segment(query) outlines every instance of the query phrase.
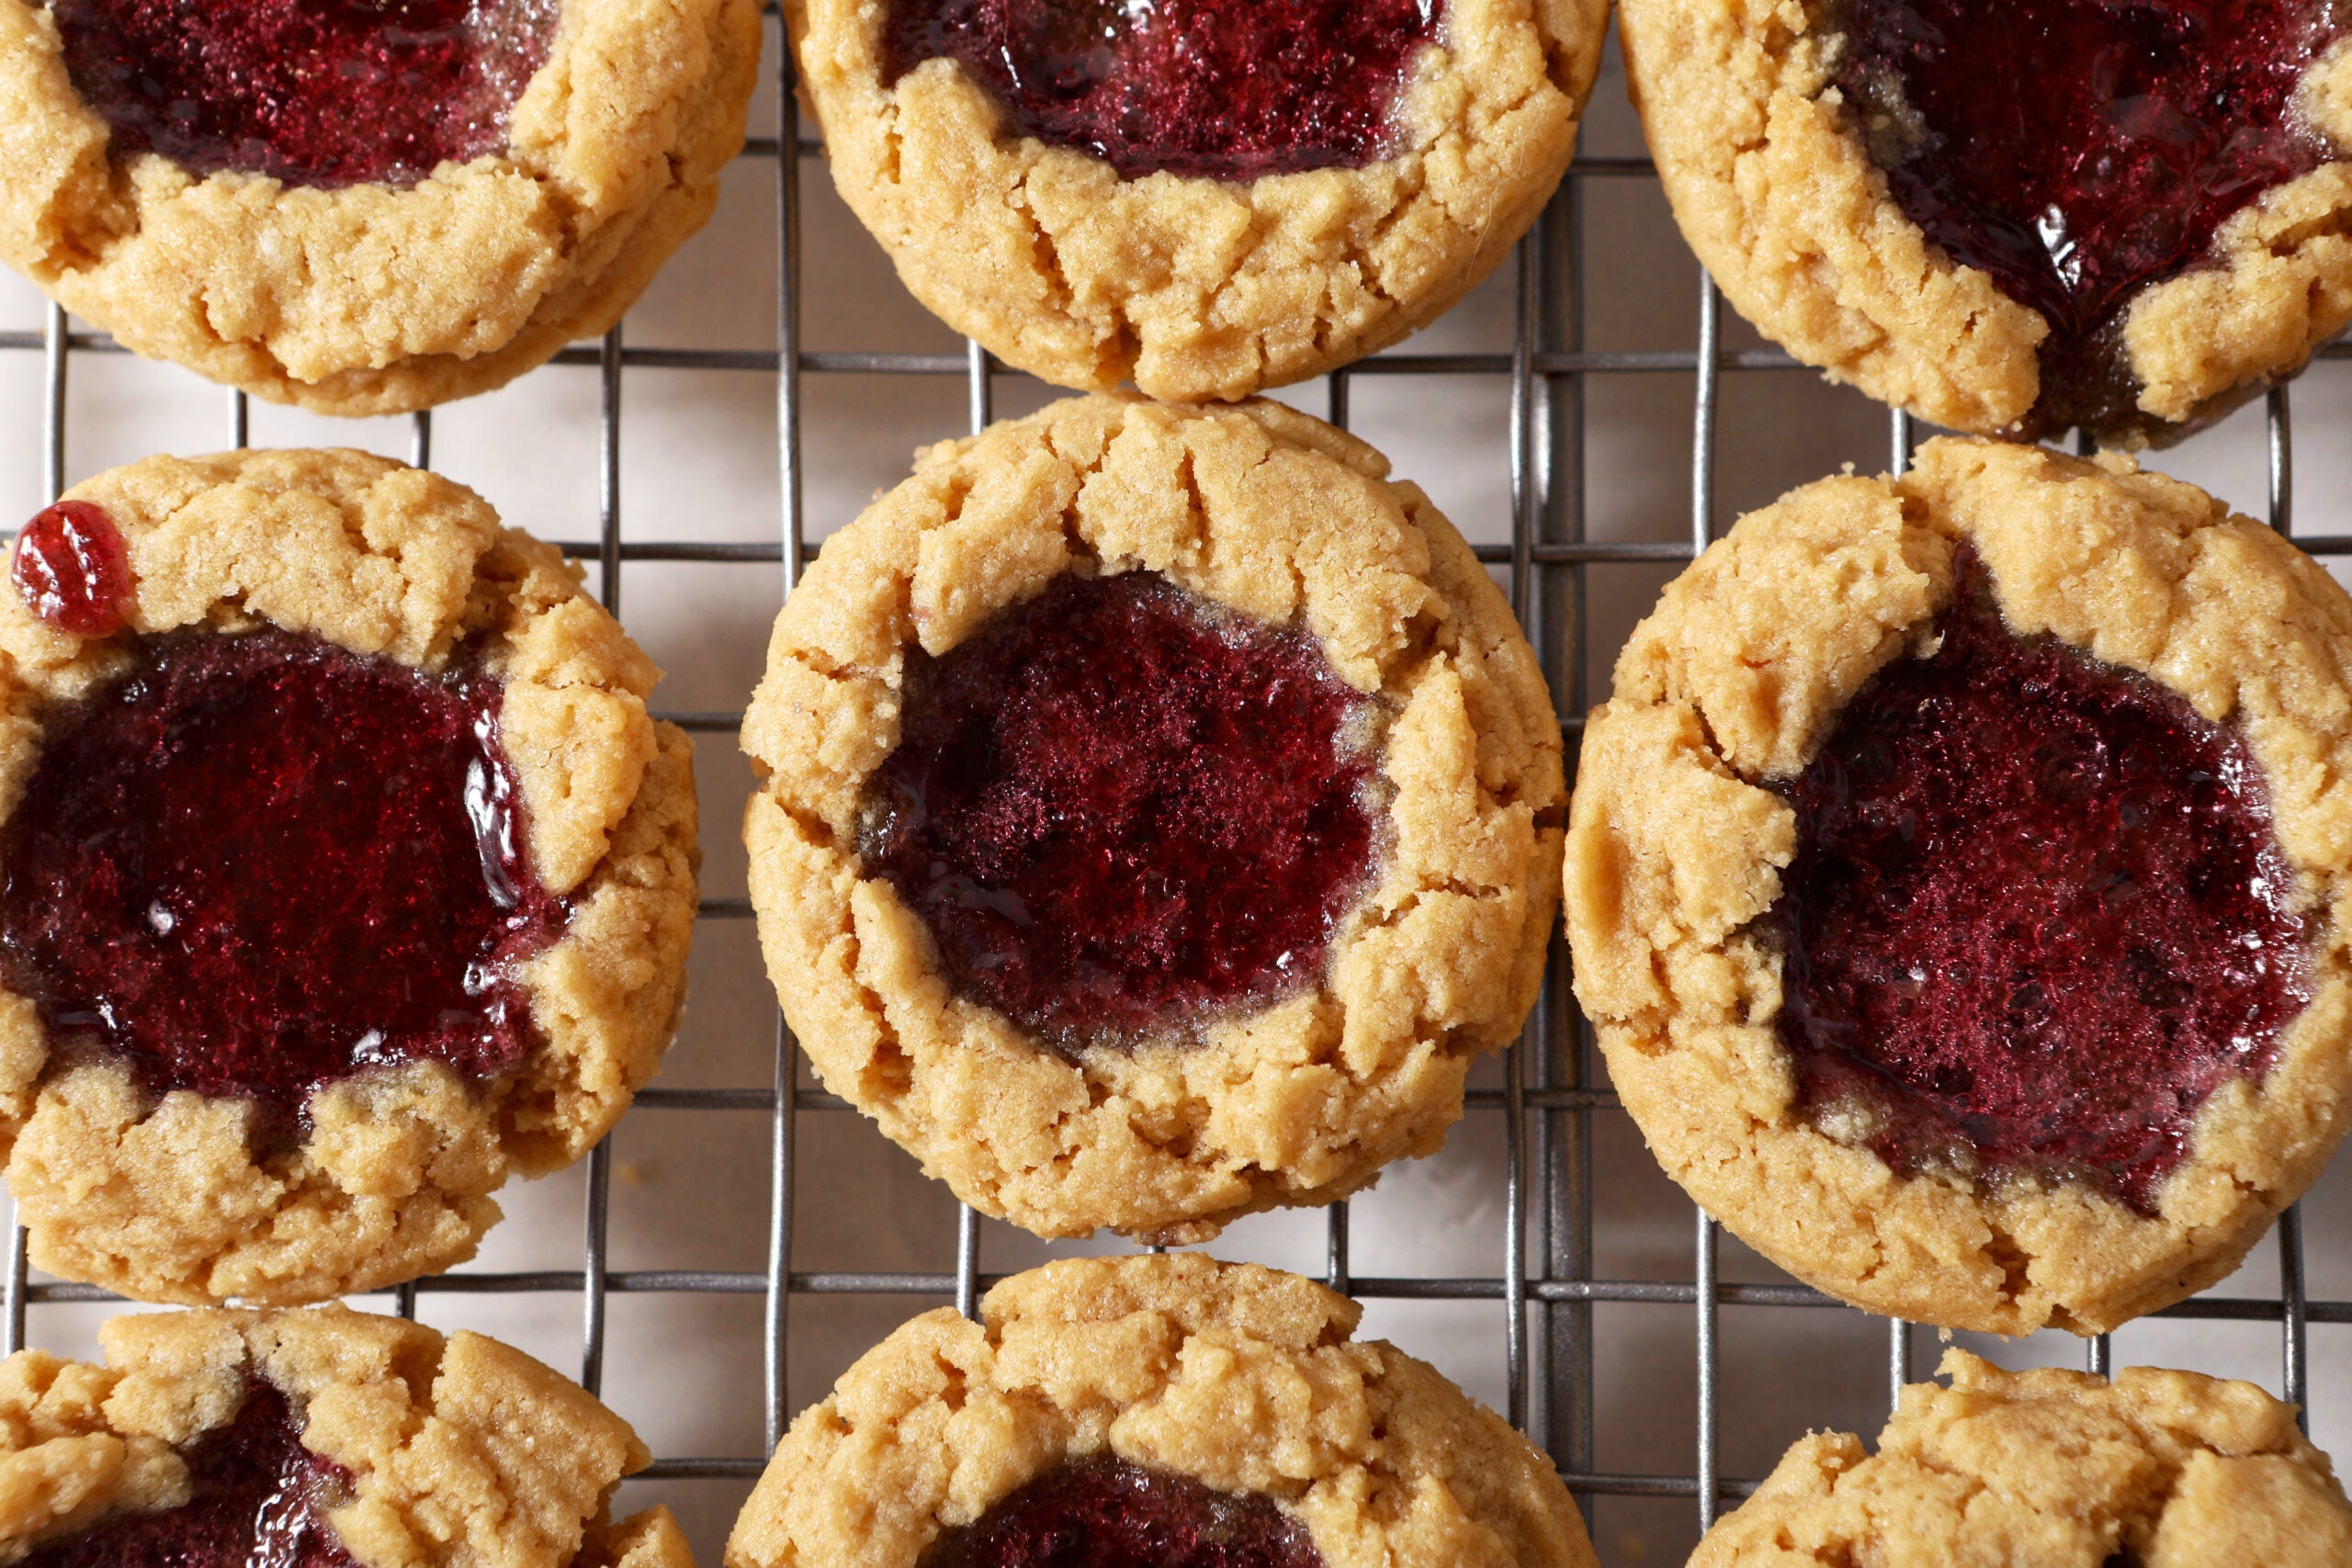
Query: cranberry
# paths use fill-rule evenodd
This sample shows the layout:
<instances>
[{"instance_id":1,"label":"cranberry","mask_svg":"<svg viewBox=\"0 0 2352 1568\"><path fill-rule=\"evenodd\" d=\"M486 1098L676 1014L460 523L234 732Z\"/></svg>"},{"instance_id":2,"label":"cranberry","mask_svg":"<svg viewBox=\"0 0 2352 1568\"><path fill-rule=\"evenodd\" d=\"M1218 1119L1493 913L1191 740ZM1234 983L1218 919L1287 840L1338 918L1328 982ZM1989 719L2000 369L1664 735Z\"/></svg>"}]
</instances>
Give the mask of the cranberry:
<instances>
[{"instance_id":1,"label":"cranberry","mask_svg":"<svg viewBox=\"0 0 2352 1568\"><path fill-rule=\"evenodd\" d=\"M411 186L446 161L461 163L504 149L512 105L548 56L560 0L51 0L71 79L79 94L108 125L118 152L156 152L198 176L232 170L274 177L288 185L334 188L366 183Z\"/></svg>"},{"instance_id":2,"label":"cranberry","mask_svg":"<svg viewBox=\"0 0 2352 1568\"><path fill-rule=\"evenodd\" d=\"M1979 1166L2086 1180L2143 1212L2188 1148L2194 1117L2209 1093L2229 1078L2260 1079L2275 1059L2278 1032L2308 998L2305 921L2288 907L2294 876L2274 840L2261 773L2238 733L2203 721L2180 696L2142 676L2098 663L2052 637L2015 638L2001 623L1983 569L1962 549L1957 603L1938 619L1939 650L1889 665L1857 694L1822 753L1787 789L1800 829L1778 913L1788 953L1779 1035L1797 1064L1804 1104L1815 1114L1855 1098L1879 1114L1871 1146L1898 1168Z\"/></svg>"},{"instance_id":3,"label":"cranberry","mask_svg":"<svg viewBox=\"0 0 2352 1568\"><path fill-rule=\"evenodd\" d=\"M135 582L124 541L109 516L99 506L85 502L63 500L37 513L21 532L10 575L16 589L34 614L61 630L87 638L109 636L124 624L123 604L133 595Z\"/></svg>"},{"instance_id":4,"label":"cranberry","mask_svg":"<svg viewBox=\"0 0 2352 1568\"><path fill-rule=\"evenodd\" d=\"M2028 424L2033 431L2136 420L2136 389L2117 365L2120 318L2138 288L2210 261L2218 227L2264 192L2331 159L2332 148L2294 110L2295 87L2310 65L2348 26L2342 11L2322 0L1846 0L1837 84L1862 115L1871 150L1902 209L1956 261L1988 271L2007 294L2043 314L2052 330L2042 349L2044 392Z\"/></svg>"},{"instance_id":5,"label":"cranberry","mask_svg":"<svg viewBox=\"0 0 2352 1568\"><path fill-rule=\"evenodd\" d=\"M1321 1568L1322 1560L1306 1529L1261 1495L1232 1495L1213 1491L1195 1480L1114 1459L1101 1458L1070 1462L1021 1487L989 1508L976 1522L945 1531L922 1558L922 1568Z\"/></svg>"},{"instance_id":6,"label":"cranberry","mask_svg":"<svg viewBox=\"0 0 2352 1568\"><path fill-rule=\"evenodd\" d=\"M562 910L529 872L519 787L498 742L499 683L475 670L440 678L272 629L241 636L195 635L163 643L128 678L51 720L40 762L0 842L0 968L12 987L34 999L61 1046L89 1045L122 1060L149 1089L251 1097L279 1119L300 1112L310 1091L374 1066L430 1058L477 1079L512 1067L529 1044L528 1002L509 971L556 934Z\"/></svg>"},{"instance_id":7,"label":"cranberry","mask_svg":"<svg viewBox=\"0 0 2352 1568\"><path fill-rule=\"evenodd\" d=\"M1185 176L1241 180L1328 167L1361 167L1381 155L1390 112L1416 50L1436 39L1442 0L890 0L885 33L886 78L894 83L930 57L954 58L1005 108L1008 133L1092 152L1129 179L1164 171Z\"/></svg>"},{"instance_id":8,"label":"cranberry","mask_svg":"<svg viewBox=\"0 0 2352 1568\"><path fill-rule=\"evenodd\" d=\"M266 1383L254 1382L231 1422L205 1433L183 1451L194 1496L187 1504L159 1512L117 1516L87 1529L37 1549L21 1561L20 1568L359 1568L324 1519L325 1507L349 1491L349 1472L300 1445L292 1412L284 1394Z\"/></svg>"},{"instance_id":9,"label":"cranberry","mask_svg":"<svg viewBox=\"0 0 2352 1568\"><path fill-rule=\"evenodd\" d=\"M1216 1011L1314 985L1336 919L1368 880L1374 840L1369 703L1335 677L1313 639L1212 609L1164 579L1140 571L1097 581L1067 576L936 660L912 655L900 743L870 780L859 850L872 874L886 877L930 928L953 986L1060 1046L1168 1032Z\"/></svg>"}]
</instances>

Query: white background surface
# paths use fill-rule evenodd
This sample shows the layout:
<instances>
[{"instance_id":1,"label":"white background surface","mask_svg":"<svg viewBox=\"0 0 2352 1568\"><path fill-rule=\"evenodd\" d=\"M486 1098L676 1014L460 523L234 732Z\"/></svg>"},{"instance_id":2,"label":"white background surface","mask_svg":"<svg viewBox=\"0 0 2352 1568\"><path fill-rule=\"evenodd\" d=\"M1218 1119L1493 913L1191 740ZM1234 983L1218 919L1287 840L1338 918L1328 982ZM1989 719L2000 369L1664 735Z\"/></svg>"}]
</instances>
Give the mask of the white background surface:
<instances>
[{"instance_id":1,"label":"white background surface","mask_svg":"<svg viewBox=\"0 0 2352 1568\"><path fill-rule=\"evenodd\" d=\"M769 372L628 370L621 426L624 539L774 542L779 517L775 378ZM639 1109L616 1133L610 1261L615 1269L765 1268L769 1120L760 1113ZM605 1395L663 1457L757 1455L762 1450L762 1297L619 1294L611 1298ZM1885 1412L1885 1325L1853 1311L1733 1306L1722 1310L1721 1455L1725 1475L1756 1478L1808 1427L1875 1431ZM434 466L480 491L512 522L549 538L593 542L597 526L599 382L593 367L556 366L435 417ZM955 1204L859 1117L814 1111L801 1116L795 1269L953 1269ZM1501 1114L1473 1111L1439 1157L1396 1170L1353 1206L1353 1269L1359 1276L1502 1273L1504 1175ZM634 563L624 571L623 619L669 673L656 704L669 710L740 709L758 674L782 580L774 565ZM1351 422L1478 542L1509 539L1508 378L1357 378ZM733 167L717 219L665 270L624 329L630 346L774 349L777 310L777 187L774 163L751 157ZM1802 370L1725 372L1714 474L1718 524L1848 462L1877 472L1889 448L1885 412ZM802 381L807 526L821 537L904 473L911 448L966 430L962 378L812 374ZM1693 378L1685 372L1600 375L1587 379L1589 534L1606 540L1688 536ZM1696 340L1698 275L1651 180L1599 179L1585 185L1587 344L1593 349L1688 349ZM1697 1396L1690 1307L1606 1304L1596 1310L1599 1470L1690 1473ZM214 451L227 443L229 395L178 368L93 351L70 358L66 480L153 453ZM906 296L813 159L803 165L805 348L956 352L963 345ZM699 929L686 1023L659 1081L667 1086L764 1088L770 1082L775 1014L748 921L718 919ZM1595 1270L1602 1279L1690 1280L1692 1215L1618 1112L1595 1117ZM2298 534L2350 535L2352 366L2328 364L2293 389ZM1505 1402L1501 1305L1374 1301L1365 1328L1431 1360L1490 1404ZM791 1304L790 1404L814 1402L848 1361L935 1297L799 1296ZM2116 1363L2170 1363L2280 1386L2277 1325L2150 1321L2117 1335ZM579 1269L585 1186L579 1169L503 1195L508 1215L473 1269ZM424 1295L421 1316L438 1327L480 1327L576 1372L582 1298L551 1292L512 1296ZM41 505L41 355L0 351L0 522L12 527ZM2150 464L2204 485L2258 517L2267 506L2265 424L2259 405ZM698 741L707 897L743 895L738 822L751 778L729 735ZM1678 1563L1697 1534L1690 1501L1600 1499L1595 1540L1610 1563ZM1596 699L1615 648L1672 569L1594 567L1586 637L1595 689L1557 693L1564 710ZM2312 1294L2352 1298L2352 1180L2341 1160L2305 1206ZM1415 352L1509 349L1516 281L1510 265L1406 349ZM748 1481L630 1483L623 1509L660 1497L680 1510L704 1563L714 1563ZM254 403L255 446L353 445L405 457L408 421L332 422ZM1314 1212L1244 1221L1207 1250L1321 1273L1325 1224ZM2314 1437L2352 1451L2352 1328L2312 1326ZM1642 151L1612 48L1580 152L1619 157ZM40 1304L31 1313L30 1343L86 1355L104 1308ZM982 1226L982 1268L996 1273L1087 1247L1046 1247L992 1221ZM0 332L38 332L46 308L29 285L0 274ZM1992 1350L2004 1360L2080 1363L2077 1341L2049 1335ZM2276 1258L2267 1243L2219 1295L2276 1295ZM1027 412L1047 390L1010 375L997 380L998 414ZM1726 1280L1784 1280L1726 1237ZM1313 382L1281 395L1319 415L1329 394ZM1725 347L1760 345L1726 310ZM774 130L774 91L763 87L753 132ZM1920 1376L1933 1364L1933 1334L1915 1335Z\"/></svg>"}]
</instances>

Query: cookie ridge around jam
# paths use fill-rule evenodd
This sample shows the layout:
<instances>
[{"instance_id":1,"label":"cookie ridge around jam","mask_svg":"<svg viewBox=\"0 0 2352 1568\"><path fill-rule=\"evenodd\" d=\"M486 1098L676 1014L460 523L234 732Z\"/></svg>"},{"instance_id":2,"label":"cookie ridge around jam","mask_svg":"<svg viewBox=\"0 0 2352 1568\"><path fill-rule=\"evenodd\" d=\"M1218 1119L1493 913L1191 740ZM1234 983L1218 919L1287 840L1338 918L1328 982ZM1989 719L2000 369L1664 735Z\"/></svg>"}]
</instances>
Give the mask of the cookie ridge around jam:
<instances>
[{"instance_id":1,"label":"cookie ridge around jam","mask_svg":"<svg viewBox=\"0 0 2352 1568\"><path fill-rule=\"evenodd\" d=\"M37 768L0 835L0 975L38 1007L55 1044L120 1063L152 1093L183 1089L254 1100L273 1125L302 1116L311 1091L369 1069L425 1058L478 1081L513 1069L536 1038L514 965L559 935L565 911L532 874L521 790L499 740L500 682L461 656L437 676L289 631L268 629L237 634L186 633L151 642L127 674L51 716Z\"/></svg>"},{"instance_id":2,"label":"cookie ridge around jam","mask_svg":"<svg viewBox=\"0 0 2352 1568\"><path fill-rule=\"evenodd\" d=\"M198 178L226 171L263 175L290 186L336 189L361 184L412 186L445 163L461 164L504 150L513 105L549 55L561 0L243 0L232 5L188 5L177 0L53 0L51 7L74 89L108 125L116 152L160 153Z\"/></svg>"},{"instance_id":3,"label":"cookie ridge around jam","mask_svg":"<svg viewBox=\"0 0 2352 1568\"><path fill-rule=\"evenodd\" d=\"M1254 624L1146 570L1104 577L1066 574L936 659L911 651L899 742L866 784L858 849L868 874L884 877L929 928L949 984L1063 1050L1191 1036L1208 1021L1317 985L1339 917L1373 878L1378 849L1377 704L1340 682L1311 636Z\"/></svg>"},{"instance_id":4,"label":"cookie ridge around jam","mask_svg":"<svg viewBox=\"0 0 2352 1568\"><path fill-rule=\"evenodd\" d=\"M883 32L883 81L893 85L929 58L956 60L1002 108L1007 133L1091 152L1131 180L1162 171L1187 177L1239 180L1318 169L1362 167L1384 155L1390 118L1417 51L1438 36L1444 0L1256 0L1242 6L1206 0L889 0Z\"/></svg>"},{"instance_id":5,"label":"cookie ridge around jam","mask_svg":"<svg viewBox=\"0 0 2352 1568\"><path fill-rule=\"evenodd\" d=\"M1899 1170L2081 1181L2152 1214L2163 1181L2186 1156L2204 1100L2229 1079L2261 1080L2276 1059L2280 1032L2309 1000L2307 919L2296 909L2295 877L2275 839L2262 773L2235 728L2205 721L2172 690L2045 635L2020 639L2003 624L1989 575L1965 543L1955 554L1956 599L1936 620L1932 652L1887 664L1849 702L1819 755L1782 790L1797 814L1797 847L1771 919L1784 944L1785 991L1777 1029L1796 1066L1804 1112L1842 1141L1863 1141Z\"/></svg>"}]
</instances>

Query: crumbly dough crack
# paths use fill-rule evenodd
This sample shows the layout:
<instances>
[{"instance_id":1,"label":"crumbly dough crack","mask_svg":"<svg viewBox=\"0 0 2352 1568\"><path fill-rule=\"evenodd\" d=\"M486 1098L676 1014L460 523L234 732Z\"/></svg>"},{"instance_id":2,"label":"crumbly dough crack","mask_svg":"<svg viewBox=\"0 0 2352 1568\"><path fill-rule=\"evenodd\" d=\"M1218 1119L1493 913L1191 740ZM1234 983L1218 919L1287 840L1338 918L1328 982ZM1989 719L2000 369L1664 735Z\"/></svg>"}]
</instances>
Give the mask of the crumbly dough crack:
<instances>
[{"instance_id":1,"label":"crumbly dough crack","mask_svg":"<svg viewBox=\"0 0 2352 1568\"><path fill-rule=\"evenodd\" d=\"M753 0L565 0L548 58L514 103L508 152L442 167L413 187L287 188L271 177L224 172L199 180L157 153L112 158L107 126L73 89L48 8L30 0L0 0L0 102L9 105L7 134L0 139L0 254L67 308L143 355L175 361L224 384L322 412L361 416L416 410L503 385L576 339L607 331L717 203L719 172L740 148L761 46Z\"/></svg>"},{"instance_id":2,"label":"crumbly dough crack","mask_svg":"<svg viewBox=\"0 0 2352 1568\"><path fill-rule=\"evenodd\" d=\"M1619 657L1613 699L1592 713L1585 736L1566 848L1566 907L1578 998L1593 1020L1615 1084L1666 1170L1742 1238L1798 1277L1869 1310L1948 1326L2019 1335L2048 1325L2094 1334L2193 1293L2230 1274L2279 1212L2312 1185L2346 1131L2352 1093L2352 964L2346 949L2352 895L2352 599L2293 545L2195 489L2114 457L2102 467L2011 444L1948 439L1928 443L1902 479L1829 478L1747 516L1675 581ZM1951 592L1951 551L1964 538L1988 569L2003 619L2018 635L2047 633L2177 691L2208 720L2236 723L2267 777L2276 835L2319 929L2310 956L2312 1001L2281 1032L2276 1066L2259 1084L2233 1078L2210 1096L2194 1123L2193 1148L2160 1190L2154 1218L2075 1185L1897 1175L1865 1145L1841 1144L1797 1112L1795 1073L1776 1034L1781 959L1755 924L1775 904L1796 840L1793 810L1766 784L1801 772L1871 673L1917 648Z\"/></svg>"},{"instance_id":3,"label":"crumbly dough crack","mask_svg":"<svg viewBox=\"0 0 2352 1568\"><path fill-rule=\"evenodd\" d=\"M1307 1280L1260 1267L1173 1255L1059 1261L1005 1280L984 1297L978 1324L940 1308L910 1320L844 1373L831 1394L796 1419L739 1519L724 1557L729 1568L910 1568L943 1529L976 1520L994 1503L1067 1460L1102 1454L1191 1477L1219 1492L1266 1494L1306 1527L1328 1568L1587 1568L1595 1562L1579 1515L1547 1457L1429 1367L1383 1342L1351 1339L1362 1309Z\"/></svg>"},{"instance_id":4,"label":"crumbly dough crack","mask_svg":"<svg viewBox=\"0 0 2352 1568\"><path fill-rule=\"evenodd\" d=\"M1908 1386L1873 1455L1850 1433L1813 1433L1793 1445L1754 1496L1708 1532L1689 1568L1843 1568L1859 1562L1965 1568L2201 1568L2258 1563L2267 1568L2333 1568L2352 1560L2352 1511L2325 1456L2297 1431L2293 1410L2250 1383L2146 1367L2125 1369L2113 1381L2061 1369L2009 1372L1952 1349L1939 1370L1951 1383Z\"/></svg>"},{"instance_id":5,"label":"crumbly dough crack","mask_svg":"<svg viewBox=\"0 0 2352 1568\"><path fill-rule=\"evenodd\" d=\"M2033 407L2041 387L2037 351L2049 328L2038 311L2004 295L1988 273L1955 264L1901 210L1849 119L1835 73L1833 7L1794 0L1626 0L1619 15L1633 95L1679 227L1699 258L1739 313L1797 357L1875 398L1953 429L1991 435L2015 424ZM2141 412L2175 426L2204 419L2299 371L2315 350L2352 322L2352 165L2333 163L2271 189L2222 227L2215 265L2148 285L2132 301L2122 330ZM2311 124L2342 149L2352 149L2352 44L2339 43L2307 73L2300 98Z\"/></svg>"},{"instance_id":6,"label":"crumbly dough crack","mask_svg":"<svg viewBox=\"0 0 2352 1568\"><path fill-rule=\"evenodd\" d=\"M1389 1159L1433 1153L1458 1115L1470 1060L1512 1039L1535 998L1553 919L1563 795L1558 728L1540 671L1504 600L1458 535L1414 485L1385 479L1385 460L1342 433L1272 402L1193 411L1106 396L1075 400L920 455L914 474L831 540L779 617L742 739L763 780L746 814L751 886L767 964L793 1028L829 1089L848 1098L967 1201L1046 1236L1116 1231L1203 1240L1235 1216L1280 1204L1321 1203L1368 1184ZM1319 987L1211 1027L1200 1045L1090 1049L1076 1062L1042 1047L999 1013L950 994L921 922L885 880L865 876L854 847L861 786L896 745L907 648L941 654L1064 572L1149 570L1242 615L1311 633L1340 678L1389 710L1380 770L1394 791L1376 885L1340 919Z\"/></svg>"},{"instance_id":7,"label":"crumbly dough crack","mask_svg":"<svg viewBox=\"0 0 2352 1568\"><path fill-rule=\"evenodd\" d=\"M228 633L266 623L425 670L443 666L459 641L474 641L504 684L500 735L525 795L533 872L572 908L561 938L520 969L538 1043L515 1074L476 1089L441 1065L420 1062L365 1073L313 1094L307 1140L293 1151L258 1153L248 1141L251 1104L179 1090L154 1100L118 1065L57 1063L33 1002L0 989L0 1149L37 1265L147 1301L292 1304L382 1287L462 1262L500 1213L490 1195L514 1170L541 1175L574 1161L608 1132L654 1070L675 1026L697 896L698 845L690 740L645 709L658 673L554 548L500 524L484 501L445 479L363 453L331 449L152 458L99 475L67 494L103 507L123 536L139 586L123 635L85 640L40 621L13 592L0 591L0 823L13 811L40 760L43 713L118 678L132 660L130 639L196 626Z\"/></svg>"},{"instance_id":8,"label":"crumbly dough crack","mask_svg":"<svg viewBox=\"0 0 2352 1568\"><path fill-rule=\"evenodd\" d=\"M179 1450L232 1418L256 1379L284 1393L300 1422L300 1443L350 1472L351 1496L326 1511L329 1528L365 1568L692 1568L691 1552L666 1506L611 1523L606 1509L616 1482L650 1463L650 1454L627 1424L579 1387L523 1353L476 1333L444 1336L412 1322L327 1307L278 1313L214 1310L116 1317L100 1328L103 1367L27 1349L0 1362L0 1565L119 1513L160 1511L187 1501L190 1479Z\"/></svg>"},{"instance_id":9,"label":"crumbly dough crack","mask_svg":"<svg viewBox=\"0 0 2352 1568\"><path fill-rule=\"evenodd\" d=\"M1449 0L1439 45L1422 51L1397 107L1398 151L1359 170L1331 169L1230 182L1159 174L1125 181L1105 163L1081 151L1000 137L994 102L951 61L928 61L894 85L882 81L884 6L868 0L786 0L785 14L842 197L891 255L907 288L938 316L1012 365L1072 389L1110 389L1129 379L1148 394L1175 400L1229 400L1322 373L1394 343L1445 310L1501 260L1539 213L1568 164L1579 115L1598 69L1608 11L1604 0Z\"/></svg>"}]
</instances>

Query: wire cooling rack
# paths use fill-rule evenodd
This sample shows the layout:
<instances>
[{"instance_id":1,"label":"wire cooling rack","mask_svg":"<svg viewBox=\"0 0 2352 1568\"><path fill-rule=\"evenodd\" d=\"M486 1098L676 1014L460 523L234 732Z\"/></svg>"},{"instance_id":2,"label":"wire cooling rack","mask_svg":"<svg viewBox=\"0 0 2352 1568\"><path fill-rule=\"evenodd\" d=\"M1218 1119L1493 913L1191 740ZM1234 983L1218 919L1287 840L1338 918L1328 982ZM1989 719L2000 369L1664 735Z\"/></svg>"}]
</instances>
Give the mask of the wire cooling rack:
<instances>
[{"instance_id":1,"label":"wire cooling rack","mask_svg":"<svg viewBox=\"0 0 2352 1568\"><path fill-rule=\"evenodd\" d=\"M1498 1310L1508 1416L1547 1449L1589 1513L1606 1497L1684 1499L1696 1533L1756 1484L1723 1472L1719 1435L1727 1315L1762 1307L1852 1311L1794 1282L1731 1282L1721 1276L1718 1227L1690 1210L1687 1279L1605 1278L1595 1272L1595 1128L1623 1114L1570 998L1564 943L1555 941L1542 1001L1502 1064L1500 1087L1472 1089L1472 1111L1500 1114L1503 1188L1496 1272L1475 1276L1365 1276L1351 1269L1349 1203L1326 1211L1323 1274L1332 1288L1366 1300L1492 1303ZM1515 256L1512 344L1503 353L1388 352L1328 378L1328 418L1347 426L1352 390L1372 378L1418 378L1448 389L1471 380L1508 388L1509 541L1478 549L1503 580L1560 701L1571 760L1597 683L1588 636L1594 566L1636 564L1669 570L1704 547L1715 533L1720 381L1726 372L1804 370L1777 349L1727 346L1717 292L1701 277L1693 344L1666 351L1587 348L1588 200L1598 183L1655 181L1644 158L1583 157ZM560 355L550 375L594 374L599 390L597 531L563 547L595 566L603 602L618 613L630 562L702 562L779 572L786 593L813 551L803 503L802 413L840 377L878 375L961 381L973 431L990 422L1000 384L1020 379L971 344L960 354L812 351L803 345L803 181L823 178L819 144L797 129L791 71L770 6L768 39L778 136L752 140L744 159L773 166L778 211L777 341L772 351L633 347L620 331ZM843 1116L846 1103L800 1083L793 1042L775 1016L767 1084L642 1091L635 1115L760 1118L767 1139L766 1266L761 1270L621 1269L610 1266L610 1143L589 1156L579 1268L525 1271L456 1270L393 1292L395 1310L414 1315L420 1295L570 1294L580 1303L580 1381L602 1388L613 1296L712 1293L758 1297L763 1307L764 1438L759 1453L659 1458L640 1480L750 1482L797 1407L822 1392L787 1384L795 1304L831 1294L949 1298L967 1314L995 1275L982 1268L980 1222L962 1209L951 1257L933 1270L795 1269L796 1154L807 1118ZM627 538L620 506L621 424L631 371L743 371L774 377L780 513L773 543ZM1616 540L1588 537L1589 395L1607 379L1648 375L1689 380L1688 533L1676 540ZM1623 1303L1686 1315L1695 1371L1690 1470L1625 1472L1596 1468L1596 1308ZM2352 1301L2309 1299L2300 1214L2290 1210L2278 1226L2276 1294L2211 1293L2167 1309L2163 1317L2278 1325L2277 1388L2308 1406L2310 1325L2352 1324ZM38 355L44 376L38 457L44 497L64 487L69 373L78 360L123 351L51 306L40 330L0 333L0 355ZM31 1280L17 1230L0 1305L6 1349L26 1345L28 1305L113 1300L90 1287ZM2289 390L2276 389L2267 403L2268 522L2293 531L2293 460ZM1928 1369L1907 1325L1891 1323L1883 1340L1888 1395ZM690 711L663 716L727 746L741 711ZM1885 424L1884 462L1901 470L1916 440L1910 419L1895 412ZM431 466L435 415L412 416L408 458ZM748 899L708 898L704 921L748 920ZM247 400L228 395L228 444L247 445ZM2352 534L2300 537L2315 554L2352 555ZM2100 1337L2081 1351L2091 1371L2108 1370L2110 1345Z\"/></svg>"}]
</instances>

